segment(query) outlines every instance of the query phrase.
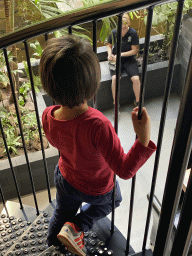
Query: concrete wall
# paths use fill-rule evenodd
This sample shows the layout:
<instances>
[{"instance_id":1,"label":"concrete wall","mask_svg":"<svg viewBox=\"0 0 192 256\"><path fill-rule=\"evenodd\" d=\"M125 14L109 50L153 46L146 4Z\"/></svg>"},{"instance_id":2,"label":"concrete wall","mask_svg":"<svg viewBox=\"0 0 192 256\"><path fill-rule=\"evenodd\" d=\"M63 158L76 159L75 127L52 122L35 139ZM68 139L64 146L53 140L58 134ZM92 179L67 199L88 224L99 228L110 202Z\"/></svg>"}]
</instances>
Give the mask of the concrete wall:
<instances>
[{"instance_id":1,"label":"concrete wall","mask_svg":"<svg viewBox=\"0 0 192 256\"><path fill-rule=\"evenodd\" d=\"M165 62L156 63L148 65L147 72L146 84L145 93L145 100L162 96L164 95L168 64L168 61L163 61ZM102 63L102 75L100 88L98 90L96 100L97 98L97 107L100 111L112 108L113 106L113 102L111 90L111 77L109 72L107 71L108 67L108 63ZM121 77L120 86L120 98L119 100L120 106L131 104L133 104L135 98L131 81L127 74L123 73ZM180 63L176 60L174 71L174 75L171 90L172 93L175 92L178 85L180 70ZM139 67L139 73L141 78L141 67ZM90 100L88 105L92 106L92 100Z\"/></svg>"},{"instance_id":2,"label":"concrete wall","mask_svg":"<svg viewBox=\"0 0 192 256\"><path fill-rule=\"evenodd\" d=\"M182 23L179 39L177 53L177 57L179 60L181 64L180 76L179 85L177 88L177 93L181 98L182 91L184 87L185 83L185 80L187 72L190 54L191 53L192 41L192 8L189 13L184 16Z\"/></svg>"},{"instance_id":3,"label":"concrete wall","mask_svg":"<svg viewBox=\"0 0 192 256\"><path fill-rule=\"evenodd\" d=\"M17 182L21 196L32 193L32 189L25 157L24 155L12 158L13 169L17 180ZM28 154L33 180L36 192L46 189L47 185L45 175L44 164L42 159L42 155L41 150L37 152ZM0 169L1 185L3 193L5 200L11 199L17 197L16 187L15 186L13 177L8 160L4 160L0 162ZM53 187L54 185L54 170L59 158L58 150L52 147L45 150L47 166L50 183L50 186ZM2 200L0 197L0 202Z\"/></svg>"}]
</instances>

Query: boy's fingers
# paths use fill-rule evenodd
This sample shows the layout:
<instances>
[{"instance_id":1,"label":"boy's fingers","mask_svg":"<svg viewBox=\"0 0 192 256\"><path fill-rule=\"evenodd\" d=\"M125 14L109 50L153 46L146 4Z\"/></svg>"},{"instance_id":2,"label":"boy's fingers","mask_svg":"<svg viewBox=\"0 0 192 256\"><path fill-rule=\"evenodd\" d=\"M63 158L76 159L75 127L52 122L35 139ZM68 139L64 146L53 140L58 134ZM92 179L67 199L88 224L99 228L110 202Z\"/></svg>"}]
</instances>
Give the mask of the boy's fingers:
<instances>
[{"instance_id":1,"label":"boy's fingers","mask_svg":"<svg viewBox=\"0 0 192 256\"><path fill-rule=\"evenodd\" d=\"M136 107L132 110L134 111L138 111L139 109L139 107Z\"/></svg>"},{"instance_id":2,"label":"boy's fingers","mask_svg":"<svg viewBox=\"0 0 192 256\"><path fill-rule=\"evenodd\" d=\"M148 117L148 113L146 109L147 108L143 108L143 110L142 114L146 117Z\"/></svg>"},{"instance_id":3,"label":"boy's fingers","mask_svg":"<svg viewBox=\"0 0 192 256\"><path fill-rule=\"evenodd\" d=\"M145 120L149 118L149 116L145 107L142 108L141 116L141 120L139 121L144 120ZM135 107L132 112L132 113L134 119L138 119L138 113L139 107Z\"/></svg>"},{"instance_id":4,"label":"boy's fingers","mask_svg":"<svg viewBox=\"0 0 192 256\"><path fill-rule=\"evenodd\" d=\"M138 112L136 111L132 111L132 117L137 118L138 114Z\"/></svg>"}]
</instances>

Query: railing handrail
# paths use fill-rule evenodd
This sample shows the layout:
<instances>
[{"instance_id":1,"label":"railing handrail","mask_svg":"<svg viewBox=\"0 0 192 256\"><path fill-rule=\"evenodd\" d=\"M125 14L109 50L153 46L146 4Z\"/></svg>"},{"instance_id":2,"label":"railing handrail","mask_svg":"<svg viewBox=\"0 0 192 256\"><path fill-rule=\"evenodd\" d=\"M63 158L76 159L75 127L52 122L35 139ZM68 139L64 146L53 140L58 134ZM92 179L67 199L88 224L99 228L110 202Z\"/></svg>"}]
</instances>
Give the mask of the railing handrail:
<instances>
[{"instance_id":1,"label":"railing handrail","mask_svg":"<svg viewBox=\"0 0 192 256\"><path fill-rule=\"evenodd\" d=\"M117 1L112 1L105 3L99 4L88 8L83 7L76 10L73 10L63 14L57 16L57 17L45 20L33 25L27 26L14 32L8 34L0 38L0 49L4 48L19 42L24 41L30 38L38 36L43 34L52 32L56 30L70 26L73 26L77 24L83 24L83 23L95 20L125 12L146 8L152 5L162 4L165 2L172 2L173 0L168 1L166 0L144 0L146 1L140 0L115 0Z\"/></svg>"}]
</instances>

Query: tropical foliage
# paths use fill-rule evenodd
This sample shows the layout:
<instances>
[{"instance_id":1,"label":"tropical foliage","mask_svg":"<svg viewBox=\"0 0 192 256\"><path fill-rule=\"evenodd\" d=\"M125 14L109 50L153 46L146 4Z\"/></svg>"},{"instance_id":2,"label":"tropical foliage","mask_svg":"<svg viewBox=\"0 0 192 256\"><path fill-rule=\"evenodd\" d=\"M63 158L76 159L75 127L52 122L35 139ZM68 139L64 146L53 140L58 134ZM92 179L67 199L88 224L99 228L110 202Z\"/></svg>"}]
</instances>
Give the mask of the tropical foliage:
<instances>
[{"instance_id":1,"label":"tropical foliage","mask_svg":"<svg viewBox=\"0 0 192 256\"><path fill-rule=\"evenodd\" d=\"M177 9L178 2L174 2L172 3L170 3L156 6L154 9L153 17L153 21L152 24L157 27L160 23L162 27L163 26L164 35L165 37L163 45L163 54L162 58L165 58L171 42L173 35L173 29L175 22L175 16ZM183 15L187 13L192 7L192 1L190 0L185 0L184 4ZM145 22L147 18L148 17L145 17Z\"/></svg>"}]
</instances>

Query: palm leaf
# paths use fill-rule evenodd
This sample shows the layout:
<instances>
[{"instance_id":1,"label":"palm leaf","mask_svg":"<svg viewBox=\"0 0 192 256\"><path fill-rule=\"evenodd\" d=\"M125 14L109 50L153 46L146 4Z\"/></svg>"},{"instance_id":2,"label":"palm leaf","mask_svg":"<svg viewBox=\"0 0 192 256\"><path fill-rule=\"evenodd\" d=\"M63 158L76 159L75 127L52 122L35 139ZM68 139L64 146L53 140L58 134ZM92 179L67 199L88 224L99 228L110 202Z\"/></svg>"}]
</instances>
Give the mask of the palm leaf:
<instances>
[{"instance_id":1,"label":"palm leaf","mask_svg":"<svg viewBox=\"0 0 192 256\"><path fill-rule=\"evenodd\" d=\"M63 11L55 7L47 6L43 6L42 4L41 8L42 12L47 11L52 12L58 14L58 13L63 14Z\"/></svg>"}]
</instances>

